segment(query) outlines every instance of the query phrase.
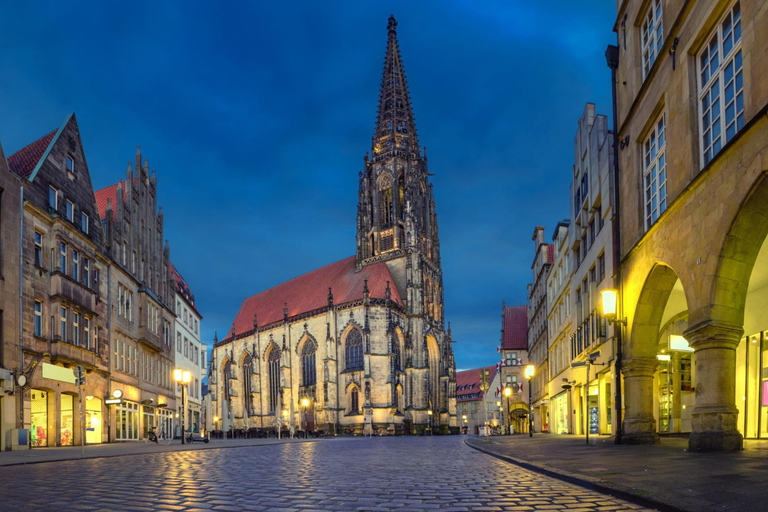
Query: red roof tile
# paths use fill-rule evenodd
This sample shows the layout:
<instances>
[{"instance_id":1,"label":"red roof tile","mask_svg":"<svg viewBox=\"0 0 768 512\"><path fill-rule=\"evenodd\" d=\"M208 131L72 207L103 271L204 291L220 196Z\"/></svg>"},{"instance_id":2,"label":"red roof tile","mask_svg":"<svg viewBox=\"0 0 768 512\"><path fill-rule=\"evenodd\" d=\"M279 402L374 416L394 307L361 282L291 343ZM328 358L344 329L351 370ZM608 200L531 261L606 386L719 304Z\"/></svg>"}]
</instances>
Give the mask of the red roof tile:
<instances>
[{"instance_id":1,"label":"red roof tile","mask_svg":"<svg viewBox=\"0 0 768 512\"><path fill-rule=\"evenodd\" d=\"M17 175L25 179L29 178L59 129L56 129L43 137L35 141L14 153L7 159L10 170Z\"/></svg>"},{"instance_id":2,"label":"red roof tile","mask_svg":"<svg viewBox=\"0 0 768 512\"><path fill-rule=\"evenodd\" d=\"M528 326L527 311L527 306L523 305L521 306L508 306L504 308L502 328L503 332L502 345L502 349L509 350L528 350L527 330Z\"/></svg>"},{"instance_id":3,"label":"red roof tile","mask_svg":"<svg viewBox=\"0 0 768 512\"><path fill-rule=\"evenodd\" d=\"M105 219L108 200L111 204L113 213L113 220L116 220L116 197L118 184L117 183L101 189L94 192L96 202L101 219ZM125 202L126 196L125 185L123 188L123 199Z\"/></svg>"},{"instance_id":4,"label":"red roof tile","mask_svg":"<svg viewBox=\"0 0 768 512\"><path fill-rule=\"evenodd\" d=\"M286 303L289 317L325 307L328 303L328 287L332 288L334 304L342 304L363 299L364 280L367 280L371 298L386 298L386 283L390 282L391 300L396 303L402 305L402 301L386 263L382 262L367 266L357 273L355 269L356 258L353 256L312 271L245 299L233 323L235 334L241 334L253 330L254 314L260 326L266 325L283 320L283 308ZM231 329L224 339L231 338Z\"/></svg>"},{"instance_id":5,"label":"red roof tile","mask_svg":"<svg viewBox=\"0 0 768 512\"><path fill-rule=\"evenodd\" d=\"M181 275L173 264L171 262L169 271L175 282L176 290L185 300L198 316L202 319L202 316L196 308L195 299L188 284Z\"/></svg>"},{"instance_id":6,"label":"red roof tile","mask_svg":"<svg viewBox=\"0 0 768 512\"><path fill-rule=\"evenodd\" d=\"M491 383L496 375L497 369L496 365L487 367L457 372L456 377L457 388L456 389L457 401L461 402L475 400L482 400L483 396L483 392L480 389L480 370L486 369L489 370L490 379ZM479 393L479 395L472 398L461 398L462 395L472 394L475 393Z\"/></svg>"}]
</instances>

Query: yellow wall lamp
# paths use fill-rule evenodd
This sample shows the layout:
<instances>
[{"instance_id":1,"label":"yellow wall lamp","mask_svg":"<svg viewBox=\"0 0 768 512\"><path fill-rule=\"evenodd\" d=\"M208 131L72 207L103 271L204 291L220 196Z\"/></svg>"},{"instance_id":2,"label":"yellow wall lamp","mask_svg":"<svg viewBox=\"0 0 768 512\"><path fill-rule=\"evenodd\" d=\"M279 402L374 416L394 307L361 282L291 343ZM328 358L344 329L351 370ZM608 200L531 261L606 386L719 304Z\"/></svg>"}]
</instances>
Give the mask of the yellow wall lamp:
<instances>
[{"instance_id":1,"label":"yellow wall lamp","mask_svg":"<svg viewBox=\"0 0 768 512\"><path fill-rule=\"evenodd\" d=\"M625 318L617 318L618 290L610 288L601 290L602 306L602 311L603 315L610 323L619 324L626 326L627 322Z\"/></svg>"}]
</instances>

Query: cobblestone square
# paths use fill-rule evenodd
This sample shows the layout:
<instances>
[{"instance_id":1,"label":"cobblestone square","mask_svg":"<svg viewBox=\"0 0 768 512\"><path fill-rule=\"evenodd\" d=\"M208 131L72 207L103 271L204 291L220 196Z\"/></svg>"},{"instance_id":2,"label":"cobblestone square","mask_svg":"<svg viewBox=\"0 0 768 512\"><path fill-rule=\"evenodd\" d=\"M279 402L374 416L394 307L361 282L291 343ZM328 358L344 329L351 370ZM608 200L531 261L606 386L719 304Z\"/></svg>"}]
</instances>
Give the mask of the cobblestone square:
<instances>
[{"instance_id":1,"label":"cobblestone square","mask_svg":"<svg viewBox=\"0 0 768 512\"><path fill-rule=\"evenodd\" d=\"M507 511L562 510L602 511L613 510L646 510L639 506L528 471L498 460L464 445L462 436L441 437L347 438L305 443L164 452L0 467L0 480L14 483L0 488L0 503L5 511L189 511L206 510L237 511L386 511Z\"/></svg>"}]
</instances>

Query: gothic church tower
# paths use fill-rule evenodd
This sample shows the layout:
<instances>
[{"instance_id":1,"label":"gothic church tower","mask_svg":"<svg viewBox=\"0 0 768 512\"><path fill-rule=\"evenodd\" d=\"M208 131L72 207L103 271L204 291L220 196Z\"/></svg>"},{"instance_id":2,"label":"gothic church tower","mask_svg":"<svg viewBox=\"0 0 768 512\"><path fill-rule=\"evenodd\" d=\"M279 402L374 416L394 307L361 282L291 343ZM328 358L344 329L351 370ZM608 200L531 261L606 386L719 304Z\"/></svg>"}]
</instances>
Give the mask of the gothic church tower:
<instances>
[{"instance_id":1,"label":"gothic church tower","mask_svg":"<svg viewBox=\"0 0 768 512\"><path fill-rule=\"evenodd\" d=\"M429 182L426 151L419 146L415 121L396 35L397 23L392 15L388 24L388 40L378 106L377 120L370 154L365 156L364 171L359 174L359 201L357 215L357 252L356 265L358 270L373 263L386 262L400 294L404 299L407 315L406 358L414 371L416 381L423 384L423 400L413 397L414 406L447 412L455 392L455 370L450 335L445 333L443 298L443 288L438 229L432 186Z\"/></svg>"}]
</instances>

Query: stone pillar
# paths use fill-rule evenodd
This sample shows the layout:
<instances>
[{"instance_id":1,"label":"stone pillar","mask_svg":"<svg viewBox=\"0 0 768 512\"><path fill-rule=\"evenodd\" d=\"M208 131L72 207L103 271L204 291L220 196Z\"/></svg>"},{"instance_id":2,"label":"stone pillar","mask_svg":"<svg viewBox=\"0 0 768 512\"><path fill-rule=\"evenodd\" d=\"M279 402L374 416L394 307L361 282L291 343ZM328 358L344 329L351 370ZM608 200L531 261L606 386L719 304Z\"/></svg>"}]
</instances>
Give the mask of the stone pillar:
<instances>
[{"instance_id":1,"label":"stone pillar","mask_svg":"<svg viewBox=\"0 0 768 512\"><path fill-rule=\"evenodd\" d=\"M636 357L625 361L622 367L625 390L625 416L623 422L623 429L622 442L626 444L653 444L659 442L653 410L653 389L654 375L657 362L656 358L642 358Z\"/></svg>"},{"instance_id":2,"label":"stone pillar","mask_svg":"<svg viewBox=\"0 0 768 512\"><path fill-rule=\"evenodd\" d=\"M692 416L692 431L689 441L689 450L694 451L737 451L742 449L742 437L737 428L738 409L735 404L735 380L736 350L743 332L742 327L720 322L708 321L696 325L685 331L685 336L695 351L695 406Z\"/></svg>"}]
</instances>

